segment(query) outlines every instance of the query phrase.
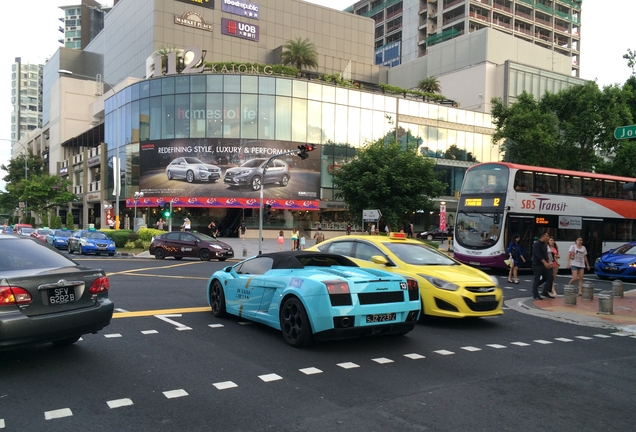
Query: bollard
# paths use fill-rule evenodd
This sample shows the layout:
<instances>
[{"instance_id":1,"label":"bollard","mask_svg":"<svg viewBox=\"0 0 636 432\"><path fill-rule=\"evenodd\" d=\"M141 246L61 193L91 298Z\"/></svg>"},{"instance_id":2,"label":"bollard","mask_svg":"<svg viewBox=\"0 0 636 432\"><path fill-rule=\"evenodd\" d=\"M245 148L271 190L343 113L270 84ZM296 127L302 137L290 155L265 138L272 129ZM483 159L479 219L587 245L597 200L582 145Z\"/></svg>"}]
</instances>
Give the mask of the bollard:
<instances>
[{"instance_id":1,"label":"bollard","mask_svg":"<svg viewBox=\"0 0 636 432\"><path fill-rule=\"evenodd\" d=\"M565 285L564 290L564 305L574 305L574 307L577 303L577 289L575 286L571 285Z\"/></svg>"},{"instance_id":2,"label":"bollard","mask_svg":"<svg viewBox=\"0 0 636 432\"><path fill-rule=\"evenodd\" d=\"M594 290L593 292L594 287L593 283L589 282L584 282L582 285L582 299L585 300L593 300L594 296Z\"/></svg>"},{"instance_id":3,"label":"bollard","mask_svg":"<svg viewBox=\"0 0 636 432\"><path fill-rule=\"evenodd\" d=\"M612 289L613 297L624 298L624 287L623 282L619 280L616 280L612 282Z\"/></svg>"},{"instance_id":4,"label":"bollard","mask_svg":"<svg viewBox=\"0 0 636 432\"><path fill-rule=\"evenodd\" d=\"M243 248L242 255L243 257L247 257L247 249L245 248Z\"/></svg>"},{"instance_id":5,"label":"bollard","mask_svg":"<svg viewBox=\"0 0 636 432\"><path fill-rule=\"evenodd\" d=\"M599 301L599 309L598 314L613 314L613 297L612 292L607 291L603 291L598 295Z\"/></svg>"}]
</instances>

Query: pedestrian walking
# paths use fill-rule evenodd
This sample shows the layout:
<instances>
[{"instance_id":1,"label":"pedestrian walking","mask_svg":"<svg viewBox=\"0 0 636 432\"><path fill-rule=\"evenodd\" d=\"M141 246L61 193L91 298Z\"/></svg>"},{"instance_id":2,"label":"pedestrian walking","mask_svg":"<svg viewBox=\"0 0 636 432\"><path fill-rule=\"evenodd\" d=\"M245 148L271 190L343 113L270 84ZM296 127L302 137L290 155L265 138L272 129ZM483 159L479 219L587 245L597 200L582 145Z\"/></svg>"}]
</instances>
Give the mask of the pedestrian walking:
<instances>
[{"instance_id":1,"label":"pedestrian walking","mask_svg":"<svg viewBox=\"0 0 636 432\"><path fill-rule=\"evenodd\" d=\"M509 263L510 268L508 278L508 282L517 284L519 283L518 274L518 270L519 260L523 260L525 263L525 259L523 256L520 244L519 245L520 238L520 234L514 234L512 240L509 245L507 250L509 257L510 265Z\"/></svg>"},{"instance_id":2,"label":"pedestrian walking","mask_svg":"<svg viewBox=\"0 0 636 432\"><path fill-rule=\"evenodd\" d=\"M158 230L163 230L164 228L164 222L162 218L159 218L155 225Z\"/></svg>"},{"instance_id":3,"label":"pedestrian walking","mask_svg":"<svg viewBox=\"0 0 636 432\"><path fill-rule=\"evenodd\" d=\"M313 237L315 240L315 244L318 244L324 241L324 234L321 229L322 228L318 227L316 232Z\"/></svg>"},{"instance_id":4,"label":"pedestrian walking","mask_svg":"<svg viewBox=\"0 0 636 432\"><path fill-rule=\"evenodd\" d=\"M182 227L181 225L181 230L187 232L191 232L191 223L189 219L189 218L186 217L183 222Z\"/></svg>"},{"instance_id":5,"label":"pedestrian walking","mask_svg":"<svg viewBox=\"0 0 636 432\"><path fill-rule=\"evenodd\" d=\"M283 250L282 249L284 242L284 234L282 230L280 230L277 238L277 242L279 246L278 249L279 252Z\"/></svg>"},{"instance_id":6,"label":"pedestrian walking","mask_svg":"<svg viewBox=\"0 0 636 432\"><path fill-rule=\"evenodd\" d=\"M570 246L568 253L567 268L572 270L572 278L568 284L572 285L574 281L578 281L578 295L582 296L582 286L585 269L590 270L590 268L587 256L587 250L585 246L583 246L583 239L578 237L574 245Z\"/></svg>"},{"instance_id":7,"label":"pedestrian walking","mask_svg":"<svg viewBox=\"0 0 636 432\"><path fill-rule=\"evenodd\" d=\"M534 274L532 290L533 299L538 300L542 300L538 290L540 285L545 284L542 293L543 296L552 298L547 290L552 286L553 278L553 273L551 261L552 257L548 252L547 243L549 239L549 234L545 231L535 242L532 247L532 265Z\"/></svg>"},{"instance_id":8,"label":"pedestrian walking","mask_svg":"<svg viewBox=\"0 0 636 432\"><path fill-rule=\"evenodd\" d=\"M297 250L298 248L299 232L297 227L294 227L291 234L292 244L292 250Z\"/></svg>"},{"instance_id":9,"label":"pedestrian walking","mask_svg":"<svg viewBox=\"0 0 636 432\"><path fill-rule=\"evenodd\" d=\"M415 238L415 234L414 227L413 223L409 223L408 226L408 234L411 238Z\"/></svg>"},{"instance_id":10,"label":"pedestrian walking","mask_svg":"<svg viewBox=\"0 0 636 432\"><path fill-rule=\"evenodd\" d=\"M389 236L390 234L390 228L389 224L386 224L385 227L385 232L386 236Z\"/></svg>"},{"instance_id":11,"label":"pedestrian walking","mask_svg":"<svg viewBox=\"0 0 636 432\"><path fill-rule=\"evenodd\" d=\"M305 236L303 233L300 237L299 242L299 249L304 251L306 242Z\"/></svg>"},{"instance_id":12,"label":"pedestrian walking","mask_svg":"<svg viewBox=\"0 0 636 432\"><path fill-rule=\"evenodd\" d=\"M211 237L216 238L218 234L218 228L213 220L208 226L209 230L210 228L210 233Z\"/></svg>"},{"instance_id":13,"label":"pedestrian walking","mask_svg":"<svg viewBox=\"0 0 636 432\"><path fill-rule=\"evenodd\" d=\"M245 221L242 221L238 228L236 229L239 231L241 240L245 240L246 226Z\"/></svg>"},{"instance_id":14,"label":"pedestrian walking","mask_svg":"<svg viewBox=\"0 0 636 432\"><path fill-rule=\"evenodd\" d=\"M557 245L554 237L550 235L548 243L549 253L551 253L553 259L552 263L553 275L553 282L551 288L550 293L555 299L557 295L555 288L556 284L555 285L556 278L558 274L559 266L558 260L560 257L558 249L558 245Z\"/></svg>"},{"instance_id":15,"label":"pedestrian walking","mask_svg":"<svg viewBox=\"0 0 636 432\"><path fill-rule=\"evenodd\" d=\"M348 222L346 229L346 234L349 235L351 234L352 228L351 224L349 223Z\"/></svg>"}]
</instances>

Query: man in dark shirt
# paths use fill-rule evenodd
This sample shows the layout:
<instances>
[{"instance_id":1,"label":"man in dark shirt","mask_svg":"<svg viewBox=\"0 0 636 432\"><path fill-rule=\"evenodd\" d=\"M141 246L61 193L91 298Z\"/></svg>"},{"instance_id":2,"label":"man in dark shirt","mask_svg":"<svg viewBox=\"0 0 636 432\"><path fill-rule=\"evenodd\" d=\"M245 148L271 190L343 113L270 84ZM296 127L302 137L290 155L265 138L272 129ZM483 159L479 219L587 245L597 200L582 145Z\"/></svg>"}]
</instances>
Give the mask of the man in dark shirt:
<instances>
[{"instance_id":1,"label":"man in dark shirt","mask_svg":"<svg viewBox=\"0 0 636 432\"><path fill-rule=\"evenodd\" d=\"M532 265L534 276L532 290L532 295L535 300L542 300L538 290L540 285L545 284L542 294L546 297L551 297L546 290L546 287L552 287L553 273L551 262L551 258L548 252L547 244L549 237L548 233L544 232L532 246Z\"/></svg>"}]
</instances>

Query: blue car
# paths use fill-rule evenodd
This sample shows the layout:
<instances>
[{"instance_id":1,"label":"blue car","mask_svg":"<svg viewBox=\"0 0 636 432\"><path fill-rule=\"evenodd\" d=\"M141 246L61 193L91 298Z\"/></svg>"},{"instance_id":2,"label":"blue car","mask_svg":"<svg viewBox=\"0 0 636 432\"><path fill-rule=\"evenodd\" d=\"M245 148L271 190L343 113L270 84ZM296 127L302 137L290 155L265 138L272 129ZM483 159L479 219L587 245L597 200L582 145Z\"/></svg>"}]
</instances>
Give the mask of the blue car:
<instances>
[{"instance_id":1,"label":"blue car","mask_svg":"<svg viewBox=\"0 0 636 432\"><path fill-rule=\"evenodd\" d=\"M100 255L105 252L110 256L114 255L116 251L116 247L114 241L107 236L102 232L94 230L76 230L69 238L67 248L69 254L76 252L83 254L93 253Z\"/></svg>"},{"instance_id":2,"label":"blue car","mask_svg":"<svg viewBox=\"0 0 636 432\"><path fill-rule=\"evenodd\" d=\"M72 233L72 232L65 229L54 229L48 234L46 238L46 242L50 245L58 249L67 249L68 245L68 240Z\"/></svg>"},{"instance_id":3,"label":"blue car","mask_svg":"<svg viewBox=\"0 0 636 432\"><path fill-rule=\"evenodd\" d=\"M596 259L595 266L595 272L600 279L607 279L612 278L630 280L636 279L636 242L630 242L609 251L605 253L600 257Z\"/></svg>"},{"instance_id":4,"label":"blue car","mask_svg":"<svg viewBox=\"0 0 636 432\"><path fill-rule=\"evenodd\" d=\"M414 328L420 313L419 289L416 281L383 271L360 267L348 258L337 254L301 251L293 251L258 255L216 272L210 278L207 287L208 302L214 315L218 317L230 314L261 323L282 331L285 340L290 346L299 347L308 345L315 340L337 339L367 335L386 334L406 334Z\"/></svg>"}]
</instances>

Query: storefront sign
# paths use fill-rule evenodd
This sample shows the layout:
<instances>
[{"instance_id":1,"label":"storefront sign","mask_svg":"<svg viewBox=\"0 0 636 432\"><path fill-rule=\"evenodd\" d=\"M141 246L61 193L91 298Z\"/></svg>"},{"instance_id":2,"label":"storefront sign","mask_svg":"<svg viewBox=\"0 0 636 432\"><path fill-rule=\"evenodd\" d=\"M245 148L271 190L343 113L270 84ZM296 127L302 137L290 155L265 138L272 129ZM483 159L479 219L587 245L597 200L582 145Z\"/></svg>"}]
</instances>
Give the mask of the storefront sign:
<instances>
[{"instance_id":1,"label":"storefront sign","mask_svg":"<svg viewBox=\"0 0 636 432\"><path fill-rule=\"evenodd\" d=\"M68 167L64 167L59 170L59 175L62 176L68 175Z\"/></svg>"},{"instance_id":2,"label":"storefront sign","mask_svg":"<svg viewBox=\"0 0 636 432\"><path fill-rule=\"evenodd\" d=\"M251 3L247 1L235 0L222 0L222 11L241 16L254 19L259 19L259 4Z\"/></svg>"},{"instance_id":3,"label":"storefront sign","mask_svg":"<svg viewBox=\"0 0 636 432\"><path fill-rule=\"evenodd\" d=\"M90 193L88 194L87 194L86 198L88 202L100 201L100 194L98 193Z\"/></svg>"},{"instance_id":4,"label":"storefront sign","mask_svg":"<svg viewBox=\"0 0 636 432\"><path fill-rule=\"evenodd\" d=\"M97 165L99 165L101 162L101 156L94 156L96 157L89 158L87 162L87 165L90 167Z\"/></svg>"},{"instance_id":5,"label":"storefront sign","mask_svg":"<svg viewBox=\"0 0 636 432\"><path fill-rule=\"evenodd\" d=\"M195 5L208 8L210 9L214 9L214 1L216 0L176 0L178 1L192 5Z\"/></svg>"},{"instance_id":6,"label":"storefront sign","mask_svg":"<svg viewBox=\"0 0 636 432\"><path fill-rule=\"evenodd\" d=\"M178 16L174 16L174 20L175 24L177 24L189 27L196 28L212 32L213 28L211 24L206 23L204 17L198 13L193 11L187 11L180 17Z\"/></svg>"},{"instance_id":7,"label":"storefront sign","mask_svg":"<svg viewBox=\"0 0 636 432\"><path fill-rule=\"evenodd\" d=\"M252 198L219 198L213 197L209 198L203 197L188 197L181 196L177 197L144 198L137 201L137 207L156 207L171 202L173 206L205 208L213 207L218 208L253 208L258 209L260 205L260 199ZM281 210L285 209L290 210L319 210L319 201L313 200L296 200L274 199L264 199L264 205L271 205L273 209ZM135 207L134 198L126 198L126 207L131 208Z\"/></svg>"},{"instance_id":8,"label":"storefront sign","mask_svg":"<svg viewBox=\"0 0 636 432\"><path fill-rule=\"evenodd\" d=\"M251 24L224 18L223 17L221 22L222 28L222 34L249 40L255 41L259 41L259 26Z\"/></svg>"}]
</instances>

